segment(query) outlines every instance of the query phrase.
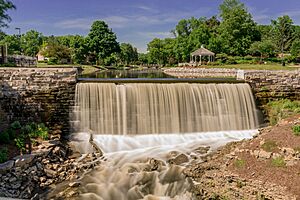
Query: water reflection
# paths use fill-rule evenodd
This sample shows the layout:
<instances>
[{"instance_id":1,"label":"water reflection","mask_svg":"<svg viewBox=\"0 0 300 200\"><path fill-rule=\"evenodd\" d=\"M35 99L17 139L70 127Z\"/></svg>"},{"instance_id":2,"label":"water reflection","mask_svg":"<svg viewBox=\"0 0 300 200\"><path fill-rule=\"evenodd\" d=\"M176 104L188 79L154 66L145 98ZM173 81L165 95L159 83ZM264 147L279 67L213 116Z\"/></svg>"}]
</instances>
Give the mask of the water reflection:
<instances>
[{"instance_id":1,"label":"water reflection","mask_svg":"<svg viewBox=\"0 0 300 200\"><path fill-rule=\"evenodd\" d=\"M89 74L81 75L78 77L83 78L126 78L175 78L175 77L165 74L163 71L159 70L108 70L104 71L99 71Z\"/></svg>"}]
</instances>

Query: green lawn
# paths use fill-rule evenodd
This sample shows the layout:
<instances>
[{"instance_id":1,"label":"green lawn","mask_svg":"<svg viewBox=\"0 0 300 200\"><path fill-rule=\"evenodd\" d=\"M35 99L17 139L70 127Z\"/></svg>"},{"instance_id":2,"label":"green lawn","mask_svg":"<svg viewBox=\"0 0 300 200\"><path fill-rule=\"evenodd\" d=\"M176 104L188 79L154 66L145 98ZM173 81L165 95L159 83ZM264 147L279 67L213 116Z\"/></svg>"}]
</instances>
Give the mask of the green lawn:
<instances>
[{"instance_id":1,"label":"green lawn","mask_svg":"<svg viewBox=\"0 0 300 200\"><path fill-rule=\"evenodd\" d=\"M292 65L292 64L284 66L284 68L281 64L277 64L273 63L274 64L241 64L223 65L210 66L206 66L204 67L211 68L227 68L250 70L293 70L300 69L300 65Z\"/></svg>"}]
</instances>

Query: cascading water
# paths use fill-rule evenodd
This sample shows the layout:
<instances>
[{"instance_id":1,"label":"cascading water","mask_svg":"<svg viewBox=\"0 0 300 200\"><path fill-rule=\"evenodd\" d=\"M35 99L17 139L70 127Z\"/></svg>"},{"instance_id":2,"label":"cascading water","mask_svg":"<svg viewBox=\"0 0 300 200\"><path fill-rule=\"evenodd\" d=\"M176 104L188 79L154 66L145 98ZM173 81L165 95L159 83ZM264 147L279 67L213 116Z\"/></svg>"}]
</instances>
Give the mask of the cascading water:
<instances>
[{"instance_id":1,"label":"cascading water","mask_svg":"<svg viewBox=\"0 0 300 200\"><path fill-rule=\"evenodd\" d=\"M228 130L243 130L257 128L258 122L255 111L255 106L250 88L248 84L189 84L185 83L175 84L127 84L123 85L90 83L78 83L76 89L76 103L79 109L77 116L79 123L79 131L90 129L99 134L134 135L142 134L179 133Z\"/></svg>"},{"instance_id":2,"label":"cascading water","mask_svg":"<svg viewBox=\"0 0 300 200\"><path fill-rule=\"evenodd\" d=\"M252 137L257 131L252 129L258 128L258 119L256 113L255 105L249 84L190 84L186 83L172 84L127 84L121 85L101 83L79 83L76 87L75 127L77 131L75 138L84 141L77 144L78 148L81 152L88 152L93 149L89 142L89 134L86 130L92 130L94 134L94 142L104 151L105 161L96 169L81 179L82 183L80 199L128 200L141 199L193 199L190 189L192 184L191 180L183 175L184 166L188 163L201 162L201 157L221 146L229 142ZM210 147L208 152L198 151L199 148Z\"/></svg>"}]
</instances>

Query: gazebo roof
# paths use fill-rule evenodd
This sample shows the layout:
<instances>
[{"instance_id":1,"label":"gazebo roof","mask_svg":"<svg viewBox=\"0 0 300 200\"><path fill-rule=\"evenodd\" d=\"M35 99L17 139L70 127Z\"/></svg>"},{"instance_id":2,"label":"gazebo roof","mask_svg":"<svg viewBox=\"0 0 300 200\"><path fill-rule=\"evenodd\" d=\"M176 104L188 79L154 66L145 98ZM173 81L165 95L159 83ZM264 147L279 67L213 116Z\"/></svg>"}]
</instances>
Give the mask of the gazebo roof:
<instances>
[{"instance_id":1,"label":"gazebo roof","mask_svg":"<svg viewBox=\"0 0 300 200\"><path fill-rule=\"evenodd\" d=\"M202 47L197 50L191 53L192 56L213 56L216 54L208 50L203 47Z\"/></svg>"}]
</instances>

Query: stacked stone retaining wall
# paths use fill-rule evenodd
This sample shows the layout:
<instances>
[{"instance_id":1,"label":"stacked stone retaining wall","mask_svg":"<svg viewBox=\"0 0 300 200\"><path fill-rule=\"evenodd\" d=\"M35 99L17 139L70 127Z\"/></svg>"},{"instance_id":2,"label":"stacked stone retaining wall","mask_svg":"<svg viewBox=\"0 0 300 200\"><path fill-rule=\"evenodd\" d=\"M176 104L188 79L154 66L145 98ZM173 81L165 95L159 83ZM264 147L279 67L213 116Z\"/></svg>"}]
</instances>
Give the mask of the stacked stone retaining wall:
<instances>
[{"instance_id":1,"label":"stacked stone retaining wall","mask_svg":"<svg viewBox=\"0 0 300 200\"><path fill-rule=\"evenodd\" d=\"M75 68L0 68L0 130L4 128L9 123L15 121L19 121L24 123L29 122L44 122L51 128L57 125L60 126L60 129L66 132L69 130L69 112L74 104L74 97L75 93L77 69Z\"/></svg>"},{"instance_id":2,"label":"stacked stone retaining wall","mask_svg":"<svg viewBox=\"0 0 300 200\"><path fill-rule=\"evenodd\" d=\"M290 71L286 70L279 71L265 70L241 70L233 69L211 68L199 68L183 67L181 68L172 68L164 70L164 72L170 75L182 78L191 78L214 77L236 77L240 80L244 80L245 82L249 83L258 102L258 104L262 105L266 104L269 100L277 100L281 99L286 98L293 100L300 100L300 70L295 69Z\"/></svg>"},{"instance_id":3,"label":"stacked stone retaining wall","mask_svg":"<svg viewBox=\"0 0 300 200\"><path fill-rule=\"evenodd\" d=\"M256 97L260 102L262 104L264 104L271 100L276 100L285 98L293 100L300 100L300 70L296 70L294 71L245 71L244 80L250 84L253 90Z\"/></svg>"}]
</instances>

